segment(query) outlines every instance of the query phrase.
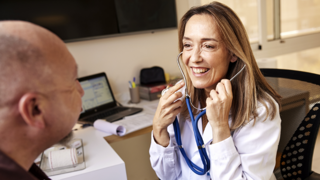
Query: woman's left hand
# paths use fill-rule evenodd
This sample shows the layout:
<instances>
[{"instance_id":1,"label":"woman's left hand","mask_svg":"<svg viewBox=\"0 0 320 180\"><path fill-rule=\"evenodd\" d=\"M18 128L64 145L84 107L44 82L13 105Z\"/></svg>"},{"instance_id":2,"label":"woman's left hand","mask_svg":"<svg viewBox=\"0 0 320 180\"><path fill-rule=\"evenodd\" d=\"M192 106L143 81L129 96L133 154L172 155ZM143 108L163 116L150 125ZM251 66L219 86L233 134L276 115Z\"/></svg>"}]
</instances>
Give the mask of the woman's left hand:
<instances>
[{"instance_id":1,"label":"woman's left hand","mask_svg":"<svg viewBox=\"0 0 320 180\"><path fill-rule=\"evenodd\" d=\"M230 130L228 122L229 114L232 103L233 98L231 82L226 79L224 79L216 85L216 90L212 90L210 91L210 95L206 100L207 107L206 110L206 114L209 122L212 128L213 134L213 143L219 142L229 137L230 135Z\"/></svg>"}]
</instances>

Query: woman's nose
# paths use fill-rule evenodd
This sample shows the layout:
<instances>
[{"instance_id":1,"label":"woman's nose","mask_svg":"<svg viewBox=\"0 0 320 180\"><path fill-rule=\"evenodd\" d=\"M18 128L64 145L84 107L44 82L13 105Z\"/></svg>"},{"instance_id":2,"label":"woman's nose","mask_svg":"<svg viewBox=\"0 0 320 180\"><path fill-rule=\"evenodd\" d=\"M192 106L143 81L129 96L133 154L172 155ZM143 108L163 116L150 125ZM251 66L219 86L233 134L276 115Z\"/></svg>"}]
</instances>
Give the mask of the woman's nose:
<instances>
[{"instance_id":1,"label":"woman's nose","mask_svg":"<svg viewBox=\"0 0 320 180\"><path fill-rule=\"evenodd\" d=\"M195 63L200 62L202 61L201 52L201 48L194 48L192 51L190 59L190 61Z\"/></svg>"}]
</instances>

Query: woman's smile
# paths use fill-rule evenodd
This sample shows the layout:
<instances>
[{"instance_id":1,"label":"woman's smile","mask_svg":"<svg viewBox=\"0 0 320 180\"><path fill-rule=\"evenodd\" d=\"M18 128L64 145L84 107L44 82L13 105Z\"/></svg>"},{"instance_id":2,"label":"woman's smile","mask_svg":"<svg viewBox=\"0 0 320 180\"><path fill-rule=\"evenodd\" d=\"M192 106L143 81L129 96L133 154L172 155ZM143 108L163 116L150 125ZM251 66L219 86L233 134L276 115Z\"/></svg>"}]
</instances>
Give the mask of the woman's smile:
<instances>
[{"instance_id":1,"label":"woman's smile","mask_svg":"<svg viewBox=\"0 0 320 180\"><path fill-rule=\"evenodd\" d=\"M208 73L210 69L209 68L197 67L190 67L192 72L193 72L193 75L197 77L203 76L207 74L208 74Z\"/></svg>"}]
</instances>

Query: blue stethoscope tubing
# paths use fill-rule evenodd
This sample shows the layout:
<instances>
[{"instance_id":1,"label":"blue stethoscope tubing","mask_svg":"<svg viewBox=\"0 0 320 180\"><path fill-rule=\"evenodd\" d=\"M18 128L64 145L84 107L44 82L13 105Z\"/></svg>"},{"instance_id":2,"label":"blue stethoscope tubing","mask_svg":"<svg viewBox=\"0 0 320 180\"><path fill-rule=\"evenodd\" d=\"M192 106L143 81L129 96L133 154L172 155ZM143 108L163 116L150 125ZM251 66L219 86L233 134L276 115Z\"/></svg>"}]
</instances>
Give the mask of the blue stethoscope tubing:
<instances>
[{"instance_id":1,"label":"blue stethoscope tubing","mask_svg":"<svg viewBox=\"0 0 320 180\"><path fill-rule=\"evenodd\" d=\"M201 135L198 129L198 122L201 117L206 114L206 110L202 111L201 113L197 115L196 119L194 119L190 104L190 99L187 95L185 99L186 101L187 107L189 112L193 128L194 135L200 156L201 160L203 164L203 168L201 168L195 164L188 158L184 149L182 145L180 129L178 121L176 117L173 123L176 141L179 147L180 151L189 167L193 172L199 175L203 175L209 171L210 169L210 160L207 154L203 140Z\"/></svg>"}]
</instances>

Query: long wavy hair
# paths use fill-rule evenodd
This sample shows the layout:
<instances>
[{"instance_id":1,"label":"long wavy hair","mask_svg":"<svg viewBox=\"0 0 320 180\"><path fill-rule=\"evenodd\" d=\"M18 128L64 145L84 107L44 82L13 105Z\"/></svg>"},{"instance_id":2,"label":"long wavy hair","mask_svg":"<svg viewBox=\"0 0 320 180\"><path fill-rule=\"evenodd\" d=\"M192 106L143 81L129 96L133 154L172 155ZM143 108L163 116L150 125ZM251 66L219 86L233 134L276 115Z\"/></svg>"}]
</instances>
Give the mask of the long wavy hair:
<instances>
[{"instance_id":1,"label":"long wavy hair","mask_svg":"<svg viewBox=\"0 0 320 180\"><path fill-rule=\"evenodd\" d=\"M275 114L277 105L273 102L272 97L280 105L279 103L281 96L269 85L259 69L252 51L245 28L238 17L232 9L221 3L217 2L213 2L209 4L192 8L181 18L179 26L179 46L180 52L183 51L183 45L182 41L184 36L185 28L188 21L193 15L210 15L215 21L219 31L222 42L229 52L231 54L233 54L238 57L237 61L229 64L229 68L226 77L229 79L239 72L244 65L246 65L245 69L231 82L232 86L233 98L231 109L232 123L230 129L235 130L246 123L253 118L255 123L257 115L257 103L260 102L266 107L268 116L269 114L273 120ZM186 79L188 86L188 91L191 97L191 100L194 105L204 107L206 106L206 95L204 89L198 89L193 86L190 78L184 63L181 63L183 70L186 75ZM186 103L182 103L182 110L180 114L180 119L184 119L189 116ZM199 113L197 110L193 109L194 114Z\"/></svg>"}]
</instances>

